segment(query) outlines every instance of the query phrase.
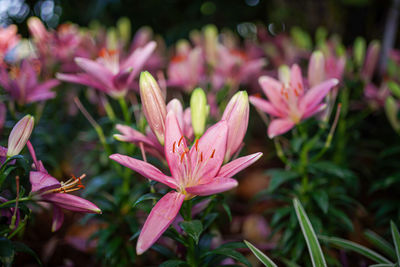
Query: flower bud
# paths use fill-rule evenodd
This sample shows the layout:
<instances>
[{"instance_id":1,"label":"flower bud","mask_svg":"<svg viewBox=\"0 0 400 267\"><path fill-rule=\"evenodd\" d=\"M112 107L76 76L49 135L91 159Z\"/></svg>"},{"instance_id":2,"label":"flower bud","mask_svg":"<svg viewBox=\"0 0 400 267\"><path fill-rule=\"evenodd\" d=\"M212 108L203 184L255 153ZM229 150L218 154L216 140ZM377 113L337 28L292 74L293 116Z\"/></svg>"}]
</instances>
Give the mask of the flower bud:
<instances>
[{"instance_id":1,"label":"flower bud","mask_svg":"<svg viewBox=\"0 0 400 267\"><path fill-rule=\"evenodd\" d=\"M393 81L389 81L387 84L388 87L391 92L396 98L400 99L400 87L398 83L397 85L397 83Z\"/></svg>"},{"instance_id":2,"label":"flower bud","mask_svg":"<svg viewBox=\"0 0 400 267\"><path fill-rule=\"evenodd\" d=\"M209 108L207 104L207 101L205 93L201 88L196 88L192 93L190 101L191 116L192 120L192 125L194 132L196 138L198 138L204 133L207 116L208 116Z\"/></svg>"},{"instance_id":3,"label":"flower bud","mask_svg":"<svg viewBox=\"0 0 400 267\"><path fill-rule=\"evenodd\" d=\"M249 104L248 95L246 91L239 91L233 96L226 107L221 120L226 120L228 125L228 130L227 147L225 155L225 162L229 161L233 154L239 149L241 145L247 129L249 117Z\"/></svg>"},{"instance_id":4,"label":"flower bud","mask_svg":"<svg viewBox=\"0 0 400 267\"><path fill-rule=\"evenodd\" d=\"M353 52L354 61L357 67L361 67L363 65L364 61L366 46L365 40L361 37L357 37L354 43Z\"/></svg>"},{"instance_id":5,"label":"flower bud","mask_svg":"<svg viewBox=\"0 0 400 267\"><path fill-rule=\"evenodd\" d=\"M325 62L324 57L321 51L316 51L312 53L309 64L308 69L308 80L310 87L312 87L323 82L324 81L326 76L325 71Z\"/></svg>"},{"instance_id":6,"label":"flower bud","mask_svg":"<svg viewBox=\"0 0 400 267\"><path fill-rule=\"evenodd\" d=\"M283 65L278 68L278 72L279 80L287 87L288 87L290 82L291 76L290 68L286 65Z\"/></svg>"},{"instance_id":7,"label":"flower bud","mask_svg":"<svg viewBox=\"0 0 400 267\"><path fill-rule=\"evenodd\" d=\"M400 123L397 116L399 109L397 104L395 100L392 96L388 96L385 103L385 109L386 115L391 125L395 131L399 132L400 130Z\"/></svg>"},{"instance_id":8,"label":"flower bud","mask_svg":"<svg viewBox=\"0 0 400 267\"><path fill-rule=\"evenodd\" d=\"M8 146L7 157L11 157L19 154L27 142L32 132L34 125L34 117L30 115L27 115L24 117L19 121L17 123L13 128L9 136L8 142Z\"/></svg>"},{"instance_id":9,"label":"flower bud","mask_svg":"<svg viewBox=\"0 0 400 267\"><path fill-rule=\"evenodd\" d=\"M117 25L118 33L119 35L124 44L128 44L131 38L131 23L129 18L127 17L122 17L117 21Z\"/></svg>"},{"instance_id":10,"label":"flower bud","mask_svg":"<svg viewBox=\"0 0 400 267\"><path fill-rule=\"evenodd\" d=\"M365 61L363 66L362 73L361 73L363 78L369 81L371 80L375 70L379 57L380 49L380 45L379 41L375 40L369 44L366 55Z\"/></svg>"},{"instance_id":11,"label":"flower bud","mask_svg":"<svg viewBox=\"0 0 400 267\"><path fill-rule=\"evenodd\" d=\"M45 27L40 19L36 17L30 17L27 23L29 30L33 36L37 41L44 41L47 39L48 33Z\"/></svg>"},{"instance_id":12,"label":"flower bud","mask_svg":"<svg viewBox=\"0 0 400 267\"><path fill-rule=\"evenodd\" d=\"M153 77L149 72L146 71L141 73L140 78L139 84L140 88L140 95L144 114L151 129L156 136L160 144L164 145L165 122L166 114L166 105L161 91L156 81Z\"/></svg>"},{"instance_id":13,"label":"flower bud","mask_svg":"<svg viewBox=\"0 0 400 267\"><path fill-rule=\"evenodd\" d=\"M216 65L217 55L218 35L218 30L215 25L207 25L203 28L205 43L205 50L207 62L212 66Z\"/></svg>"}]
</instances>

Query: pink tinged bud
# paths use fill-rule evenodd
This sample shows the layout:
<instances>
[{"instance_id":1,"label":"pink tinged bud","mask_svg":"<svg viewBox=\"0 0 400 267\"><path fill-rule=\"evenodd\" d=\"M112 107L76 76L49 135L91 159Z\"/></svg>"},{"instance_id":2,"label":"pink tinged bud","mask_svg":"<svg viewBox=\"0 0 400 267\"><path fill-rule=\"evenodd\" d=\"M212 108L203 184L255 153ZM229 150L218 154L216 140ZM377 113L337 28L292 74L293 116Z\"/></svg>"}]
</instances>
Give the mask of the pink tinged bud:
<instances>
[{"instance_id":1,"label":"pink tinged bud","mask_svg":"<svg viewBox=\"0 0 400 267\"><path fill-rule=\"evenodd\" d=\"M367 80L371 80L375 70L379 57L380 49L380 45L379 41L375 40L376 41L372 41L368 47L364 64L361 74L363 78Z\"/></svg>"},{"instance_id":2,"label":"pink tinged bud","mask_svg":"<svg viewBox=\"0 0 400 267\"><path fill-rule=\"evenodd\" d=\"M21 119L14 127L11 132L9 136L8 143L8 149L7 156L10 157L14 156L19 154L24 147L28 140L32 132L34 125L34 117L30 115L27 115Z\"/></svg>"},{"instance_id":3,"label":"pink tinged bud","mask_svg":"<svg viewBox=\"0 0 400 267\"><path fill-rule=\"evenodd\" d=\"M309 86L312 87L323 82L324 81L326 76L325 71L325 62L324 57L321 51L316 51L312 53L309 64L308 71L308 78Z\"/></svg>"},{"instance_id":4,"label":"pink tinged bud","mask_svg":"<svg viewBox=\"0 0 400 267\"><path fill-rule=\"evenodd\" d=\"M238 91L232 98L229 102L223 114L222 119L227 121L228 125L228 132L227 147L224 161L227 162L238 149L241 145L247 129L249 117L249 104L248 95L246 91Z\"/></svg>"},{"instance_id":5,"label":"pink tinged bud","mask_svg":"<svg viewBox=\"0 0 400 267\"><path fill-rule=\"evenodd\" d=\"M47 37L47 31L45 27L40 19L36 17L30 17L27 22L29 30L34 37L36 39L39 41L44 41Z\"/></svg>"},{"instance_id":6,"label":"pink tinged bud","mask_svg":"<svg viewBox=\"0 0 400 267\"><path fill-rule=\"evenodd\" d=\"M167 110L166 105L161 91L156 81L153 77L149 72L146 71L141 73L139 82L140 88L140 95L144 114L147 120L150 127L160 143L164 145L165 121Z\"/></svg>"}]
</instances>

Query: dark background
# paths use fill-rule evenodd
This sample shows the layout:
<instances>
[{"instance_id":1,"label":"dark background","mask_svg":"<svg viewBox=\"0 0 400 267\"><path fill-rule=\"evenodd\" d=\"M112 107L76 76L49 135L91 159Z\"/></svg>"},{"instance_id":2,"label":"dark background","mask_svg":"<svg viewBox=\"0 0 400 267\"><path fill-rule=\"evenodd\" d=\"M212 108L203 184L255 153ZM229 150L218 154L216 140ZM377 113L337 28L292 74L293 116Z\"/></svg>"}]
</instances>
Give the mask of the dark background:
<instances>
[{"instance_id":1,"label":"dark background","mask_svg":"<svg viewBox=\"0 0 400 267\"><path fill-rule=\"evenodd\" d=\"M216 24L219 28L228 27L237 31L238 25L243 22L262 23L270 26L277 33L288 30L295 25L300 27L312 34L320 26L324 26L332 33L337 33L341 35L345 44L351 43L356 36L363 36L368 40L382 38L383 30L387 13L392 3L391 0L271 0L145 0L132 1L124 0L48 0L44 1L20 0L0 0L0 23L4 24L15 23L19 25L20 31L23 35L27 36L26 19L31 15L41 17L49 27L56 27L59 23L70 21L86 27L93 20L98 20L102 25L110 26L114 25L119 17L124 16L131 18L133 31L144 25L151 26L156 33L162 34L168 45L180 38L186 38L191 29L199 29L204 25L209 23Z\"/></svg>"}]
</instances>

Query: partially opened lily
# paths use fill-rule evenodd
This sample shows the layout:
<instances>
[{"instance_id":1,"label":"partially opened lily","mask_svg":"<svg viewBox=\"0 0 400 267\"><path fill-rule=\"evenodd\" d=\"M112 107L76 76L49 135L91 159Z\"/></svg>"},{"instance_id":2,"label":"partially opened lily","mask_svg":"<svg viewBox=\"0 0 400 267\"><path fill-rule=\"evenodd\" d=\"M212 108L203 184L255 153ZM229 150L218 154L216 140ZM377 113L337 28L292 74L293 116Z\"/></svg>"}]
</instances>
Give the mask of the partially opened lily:
<instances>
[{"instance_id":1,"label":"partially opened lily","mask_svg":"<svg viewBox=\"0 0 400 267\"><path fill-rule=\"evenodd\" d=\"M263 76L259 78L259 82L263 90L269 101L264 100L258 97L250 96L250 102L258 108L276 118L271 121L268 128L268 134L270 138L280 135L288 131L303 120L310 117L324 109L325 105L322 101L332 88L338 84L338 79L330 79L316 85L309 89L304 88L302 75L299 66L295 64L289 70L286 66L280 68L280 81L267 76Z\"/></svg>"},{"instance_id":2,"label":"partially opened lily","mask_svg":"<svg viewBox=\"0 0 400 267\"><path fill-rule=\"evenodd\" d=\"M80 181L86 176L84 175L77 178L73 176L72 178L65 182L60 182L55 178L48 174L41 161L37 160L34 150L29 141L27 145L33 159L36 171L30 171L30 182L32 186L31 192L30 194L33 199L40 202L47 202L53 204L53 216L52 231L57 231L63 223L64 217L62 209L66 209L77 212L88 213L101 213L101 210L96 205L89 201L77 196L69 194L67 194L85 187Z\"/></svg>"},{"instance_id":3,"label":"partially opened lily","mask_svg":"<svg viewBox=\"0 0 400 267\"><path fill-rule=\"evenodd\" d=\"M132 86L133 79L138 75L146 61L152 53L156 46L156 42L150 42L144 47L138 48L134 51L124 60L120 60L120 52L117 50L111 50L103 49L96 60L78 57L74 59L76 63L83 71L82 73L74 74L66 74L58 73L57 78L63 81L81 84L95 88L106 93L115 98L123 97Z\"/></svg>"},{"instance_id":4,"label":"partially opened lily","mask_svg":"<svg viewBox=\"0 0 400 267\"><path fill-rule=\"evenodd\" d=\"M119 154L112 154L110 158L150 179L160 182L174 189L159 200L152 210L144 225L138 240L136 249L138 254L141 254L153 245L174 220L178 213L184 200L188 200L198 195L202 196L206 196L223 192L231 189L237 186L237 181L231 178L232 176L253 163L261 157L262 153L257 153L237 159L221 167L223 162L226 149L228 130L228 126L226 121L221 121L209 128L201 138L196 140L193 146L189 149L174 112L170 111L167 115L166 121L165 144L165 156L167 160L171 174L171 176L165 175L158 169L149 163Z\"/></svg>"}]
</instances>

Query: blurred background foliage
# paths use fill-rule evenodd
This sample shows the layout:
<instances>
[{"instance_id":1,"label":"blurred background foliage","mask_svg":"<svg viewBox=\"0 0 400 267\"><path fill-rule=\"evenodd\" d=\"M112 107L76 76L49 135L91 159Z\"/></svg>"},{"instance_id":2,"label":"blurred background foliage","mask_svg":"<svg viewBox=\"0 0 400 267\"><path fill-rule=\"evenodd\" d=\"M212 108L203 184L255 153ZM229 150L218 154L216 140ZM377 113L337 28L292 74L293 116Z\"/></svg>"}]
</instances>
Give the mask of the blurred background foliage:
<instances>
[{"instance_id":1,"label":"blurred background foliage","mask_svg":"<svg viewBox=\"0 0 400 267\"><path fill-rule=\"evenodd\" d=\"M294 26L299 26L310 33L314 33L319 26L325 26L330 32L340 34L345 44L352 42L356 36L363 36L368 40L382 37L386 15L391 5L390 0L281 0L216 0L212 1L196 0L187 1L183 0L151 0L147 1L111 0L70 0L66 1L54 0L0 0L0 24L16 23L23 35L27 37L26 19L33 15L40 17L49 27L55 28L59 24L67 21L71 21L85 27L95 20L106 26L113 26L120 17L125 16L131 19L133 32L145 25L149 26L157 33L162 35L168 45L181 38L186 38L192 29L199 29L204 25L212 23L220 28L227 27L232 29L244 36L249 34L253 23L262 23L268 26L270 34L274 35L286 31Z\"/></svg>"}]
</instances>

